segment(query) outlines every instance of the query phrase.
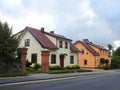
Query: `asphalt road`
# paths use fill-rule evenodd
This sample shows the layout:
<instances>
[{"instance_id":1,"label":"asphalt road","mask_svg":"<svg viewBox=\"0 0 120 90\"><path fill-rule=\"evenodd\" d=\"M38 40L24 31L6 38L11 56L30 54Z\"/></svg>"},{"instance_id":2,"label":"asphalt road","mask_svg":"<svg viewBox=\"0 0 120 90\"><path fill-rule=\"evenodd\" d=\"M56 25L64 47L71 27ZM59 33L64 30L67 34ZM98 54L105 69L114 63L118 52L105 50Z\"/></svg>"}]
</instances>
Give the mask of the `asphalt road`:
<instances>
[{"instance_id":1,"label":"asphalt road","mask_svg":"<svg viewBox=\"0 0 120 90\"><path fill-rule=\"evenodd\" d=\"M83 77L73 78L75 79L59 80L50 82L40 83L36 83L35 85L35 83L27 85L20 85L4 87L0 87L0 90L120 90L120 72L112 72L103 74L96 75L92 75Z\"/></svg>"}]
</instances>

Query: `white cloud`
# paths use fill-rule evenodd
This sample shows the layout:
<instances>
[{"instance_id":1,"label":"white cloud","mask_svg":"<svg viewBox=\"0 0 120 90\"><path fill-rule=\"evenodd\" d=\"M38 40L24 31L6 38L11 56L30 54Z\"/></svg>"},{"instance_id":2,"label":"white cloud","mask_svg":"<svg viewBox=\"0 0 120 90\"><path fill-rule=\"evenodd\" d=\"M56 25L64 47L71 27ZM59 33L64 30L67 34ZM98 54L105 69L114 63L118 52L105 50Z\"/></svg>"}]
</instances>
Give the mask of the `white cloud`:
<instances>
[{"instance_id":1,"label":"white cloud","mask_svg":"<svg viewBox=\"0 0 120 90\"><path fill-rule=\"evenodd\" d=\"M71 2L68 1L70 0L59 0L61 1L55 0L24 0L26 1L20 0L0 0L2 1L0 4L1 5L2 5L0 9L0 17L3 22L7 21L10 26L13 26L13 33L16 33L21 30L25 28L25 26L29 26L40 29L41 27L45 27L47 30L47 31L51 29L58 29L55 31L59 34L65 35L65 36L74 40L78 40L82 39L87 38L94 43L99 43L97 44L104 45L111 44L112 41L115 41L116 36L114 31L111 28L110 22L101 14L101 13L93 11L95 10L93 6L91 6L91 1L93 0L75 0Z\"/></svg>"},{"instance_id":2,"label":"white cloud","mask_svg":"<svg viewBox=\"0 0 120 90\"><path fill-rule=\"evenodd\" d=\"M115 46L115 50L117 47L120 47L120 40L116 40L112 42L114 43Z\"/></svg>"},{"instance_id":3,"label":"white cloud","mask_svg":"<svg viewBox=\"0 0 120 90\"><path fill-rule=\"evenodd\" d=\"M13 8L17 10L18 12L11 13L12 14L12 16L8 15L9 14L11 14L9 13L7 14L4 14L2 10L0 10L0 15L2 23L3 22L7 22L11 28L12 26L13 28L13 33L17 33L19 31L23 29L27 26L29 26L40 29L41 27L45 27L47 29L54 29L56 28L54 23L53 18L51 15L47 14L40 14L39 12L33 13L26 8L28 7L24 7L21 3L22 0L11 0L13 1L9 0L5 0L4 3L6 3L6 8L12 9ZM16 13L17 17L15 15Z\"/></svg>"}]
</instances>

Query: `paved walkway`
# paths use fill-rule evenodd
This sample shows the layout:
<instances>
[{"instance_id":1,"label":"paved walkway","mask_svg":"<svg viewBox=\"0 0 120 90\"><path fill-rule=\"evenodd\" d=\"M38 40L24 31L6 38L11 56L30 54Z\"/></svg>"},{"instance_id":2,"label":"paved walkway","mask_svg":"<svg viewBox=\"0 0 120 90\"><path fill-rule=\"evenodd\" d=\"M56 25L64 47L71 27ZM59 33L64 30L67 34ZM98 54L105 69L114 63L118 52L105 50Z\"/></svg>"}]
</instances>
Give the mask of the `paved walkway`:
<instances>
[{"instance_id":1,"label":"paved walkway","mask_svg":"<svg viewBox=\"0 0 120 90\"><path fill-rule=\"evenodd\" d=\"M60 74L46 74L42 73L38 74L33 74L29 76L15 77L0 78L0 85L11 83L12 83L27 82L32 81L47 80L61 78L73 77L78 76L83 76L87 75L98 74L106 72L107 71L101 70L96 70L96 69L92 71L94 72L88 72L74 73Z\"/></svg>"}]
</instances>

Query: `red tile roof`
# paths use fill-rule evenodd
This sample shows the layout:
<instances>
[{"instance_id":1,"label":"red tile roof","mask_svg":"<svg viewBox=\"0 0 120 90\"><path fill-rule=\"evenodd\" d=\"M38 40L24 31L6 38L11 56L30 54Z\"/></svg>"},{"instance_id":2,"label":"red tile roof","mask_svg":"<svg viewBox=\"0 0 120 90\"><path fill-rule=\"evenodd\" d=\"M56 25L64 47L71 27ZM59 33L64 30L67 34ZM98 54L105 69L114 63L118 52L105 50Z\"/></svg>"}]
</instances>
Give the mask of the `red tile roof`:
<instances>
[{"instance_id":1,"label":"red tile roof","mask_svg":"<svg viewBox=\"0 0 120 90\"><path fill-rule=\"evenodd\" d=\"M74 46L75 45L71 43L70 46L71 51L75 52L79 52L79 50Z\"/></svg>"},{"instance_id":2,"label":"red tile roof","mask_svg":"<svg viewBox=\"0 0 120 90\"><path fill-rule=\"evenodd\" d=\"M69 39L62 35L60 35L53 33L49 33L44 31L44 33L54 37L57 38L59 38L71 41L73 40Z\"/></svg>"},{"instance_id":3,"label":"red tile roof","mask_svg":"<svg viewBox=\"0 0 120 90\"><path fill-rule=\"evenodd\" d=\"M86 43L95 47L101 50L104 50L109 51L101 46L94 44L95 43L86 42Z\"/></svg>"},{"instance_id":4,"label":"red tile roof","mask_svg":"<svg viewBox=\"0 0 120 90\"><path fill-rule=\"evenodd\" d=\"M87 42L81 41L76 41L79 42L84 46L95 56L99 56L99 52L98 54Z\"/></svg>"},{"instance_id":5,"label":"red tile roof","mask_svg":"<svg viewBox=\"0 0 120 90\"><path fill-rule=\"evenodd\" d=\"M49 40L45 35L46 34L52 36L56 38L60 38L65 40L69 40L71 42L72 40L67 38L64 36L52 33L45 32L44 30L40 30L30 27L27 26L24 30L21 31L22 32L25 30L28 30L33 36L40 44L40 46L41 44L43 48L54 49L58 49L58 47L56 45L52 43L53 42ZM79 52L79 50L71 43L70 44L70 50L74 52Z\"/></svg>"},{"instance_id":6,"label":"red tile roof","mask_svg":"<svg viewBox=\"0 0 120 90\"><path fill-rule=\"evenodd\" d=\"M33 36L33 38L34 36L36 40L41 44L43 48L54 49L58 49L57 46L56 46L43 34L41 30L35 29L30 27L26 27L26 31L27 29Z\"/></svg>"}]
</instances>

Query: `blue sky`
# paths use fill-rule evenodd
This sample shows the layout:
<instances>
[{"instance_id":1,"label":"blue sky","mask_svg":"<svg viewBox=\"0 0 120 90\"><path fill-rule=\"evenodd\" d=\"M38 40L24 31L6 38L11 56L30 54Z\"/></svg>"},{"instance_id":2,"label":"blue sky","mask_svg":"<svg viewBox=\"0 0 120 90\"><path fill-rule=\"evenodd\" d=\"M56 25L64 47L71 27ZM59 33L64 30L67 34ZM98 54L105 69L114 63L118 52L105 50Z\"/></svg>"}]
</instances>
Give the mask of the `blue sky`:
<instances>
[{"instance_id":1,"label":"blue sky","mask_svg":"<svg viewBox=\"0 0 120 90\"><path fill-rule=\"evenodd\" d=\"M74 40L72 41L75 42L76 40L89 39L91 42L107 47L107 44L111 44L114 46L119 46L120 44L120 34L119 36L120 30L120 0L1 0L0 3L1 8L0 9L0 19L2 22L6 22L11 26L13 27L13 33L16 33L23 29L27 26L30 26L39 29L42 27L44 27L46 31L50 31L53 30L58 34L64 35L69 38Z\"/></svg>"}]
</instances>

